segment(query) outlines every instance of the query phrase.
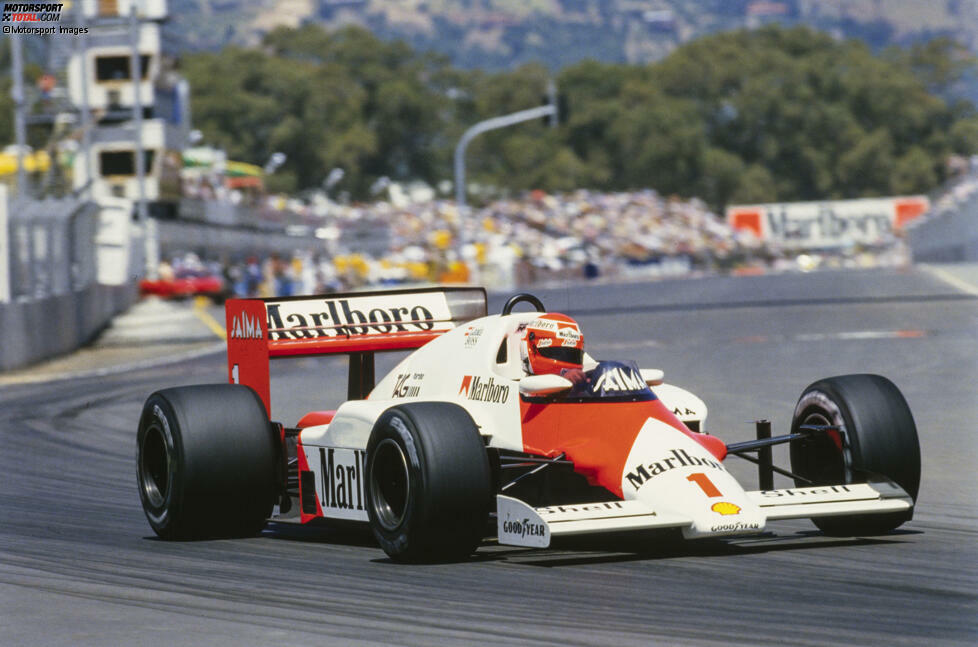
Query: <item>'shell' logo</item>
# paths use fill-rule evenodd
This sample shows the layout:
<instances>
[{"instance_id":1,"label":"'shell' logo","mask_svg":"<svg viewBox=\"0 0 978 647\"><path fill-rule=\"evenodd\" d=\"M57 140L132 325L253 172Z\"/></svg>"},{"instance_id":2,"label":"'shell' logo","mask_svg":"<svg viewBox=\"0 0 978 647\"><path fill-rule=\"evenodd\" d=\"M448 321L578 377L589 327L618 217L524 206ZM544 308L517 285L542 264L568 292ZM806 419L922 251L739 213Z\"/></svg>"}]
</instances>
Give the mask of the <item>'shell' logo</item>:
<instances>
[{"instance_id":1,"label":"'shell' logo","mask_svg":"<svg viewBox=\"0 0 978 647\"><path fill-rule=\"evenodd\" d=\"M740 514L741 508L735 504L727 502L717 502L711 508L711 510L721 515L735 515Z\"/></svg>"}]
</instances>

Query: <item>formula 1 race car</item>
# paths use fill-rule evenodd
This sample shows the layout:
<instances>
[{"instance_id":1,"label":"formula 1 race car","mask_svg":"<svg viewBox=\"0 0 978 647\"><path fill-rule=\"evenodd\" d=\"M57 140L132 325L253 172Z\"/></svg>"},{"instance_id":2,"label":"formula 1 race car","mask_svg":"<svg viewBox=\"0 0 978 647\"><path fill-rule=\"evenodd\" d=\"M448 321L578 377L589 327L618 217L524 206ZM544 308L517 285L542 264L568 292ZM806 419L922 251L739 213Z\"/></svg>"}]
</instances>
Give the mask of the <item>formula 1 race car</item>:
<instances>
[{"instance_id":1,"label":"formula 1 race car","mask_svg":"<svg viewBox=\"0 0 978 647\"><path fill-rule=\"evenodd\" d=\"M138 426L137 479L143 508L153 530L165 540L256 534L270 518L368 523L381 548L396 561L426 561L465 558L494 532L499 544L546 548L556 536L666 528L689 539L757 534L777 519L809 518L827 534L848 536L885 533L911 519L919 484L920 456L915 424L904 397L890 381L877 375L849 375L819 380L804 390L795 409L790 433L771 438L770 423L758 422L756 440L728 444L702 431L707 411L701 399L663 381L663 371L641 368L629 361L597 361L584 352L581 332L570 318L546 313L539 299L524 293L509 299L501 314L486 316L486 292L477 288L434 288L307 297L229 300L226 305L229 384L186 386L157 391L146 400ZM311 411L293 427L271 422L269 359L340 353L349 356L348 400L334 411ZM533 329L549 335L538 339L539 355L579 363L579 370L529 374L524 343ZM732 454L759 464L760 489L748 492L727 470L723 461ZM391 372L374 384L374 353L411 350ZM770 447L790 442L790 470L772 465ZM773 489L773 473L794 479L795 488ZM513 312L522 301L537 312Z\"/></svg>"},{"instance_id":2,"label":"formula 1 race car","mask_svg":"<svg viewBox=\"0 0 978 647\"><path fill-rule=\"evenodd\" d=\"M208 297L217 302L223 302L227 297L229 290L223 277L211 274L199 274L167 279L144 279L139 282L140 294L144 296L156 296L166 299L184 299L197 296Z\"/></svg>"}]
</instances>

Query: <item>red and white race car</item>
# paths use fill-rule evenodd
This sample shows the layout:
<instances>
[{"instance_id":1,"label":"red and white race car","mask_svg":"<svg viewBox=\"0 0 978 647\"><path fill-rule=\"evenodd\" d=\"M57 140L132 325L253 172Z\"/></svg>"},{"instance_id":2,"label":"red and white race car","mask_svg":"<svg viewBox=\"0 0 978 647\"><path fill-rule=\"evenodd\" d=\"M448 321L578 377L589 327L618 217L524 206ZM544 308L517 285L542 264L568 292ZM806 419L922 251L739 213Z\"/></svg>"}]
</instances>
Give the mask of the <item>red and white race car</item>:
<instances>
[{"instance_id":1,"label":"red and white race car","mask_svg":"<svg viewBox=\"0 0 978 647\"><path fill-rule=\"evenodd\" d=\"M202 273L198 275L188 275L176 278L162 279L143 279L139 281L140 294L144 296L157 296L167 299L182 299L199 296L208 297L215 301L223 301L228 293L228 288L224 279L218 275Z\"/></svg>"},{"instance_id":2,"label":"red and white race car","mask_svg":"<svg viewBox=\"0 0 978 647\"><path fill-rule=\"evenodd\" d=\"M790 434L771 438L769 423L758 422L758 440L729 444L702 431L707 410L700 398L662 381L662 371L640 368L628 361L597 361L583 353L580 371L564 374L527 374L524 345L528 329L553 330L546 345L581 347L581 332L570 318L555 324L537 298L524 294L509 299L501 314L486 316L486 291L472 288L436 288L274 299L233 299L226 303L229 384L176 387L155 392L146 401L138 427L137 475L141 500L151 527L164 539L184 539L258 533L270 518L290 516L301 522L340 520L367 523L384 551L397 561L456 559L471 553L494 532L499 544L546 548L556 536L668 528L689 539L761 533L774 520L810 517L826 534L859 535L888 532L911 518L919 484L920 458L916 427L904 398L890 381L877 375L849 375L821 380L806 388L796 406ZM348 400L334 411L312 411L292 426L270 422L269 359L341 352L349 356ZM747 491L724 467L730 454L759 463L760 489ZM387 376L374 383L374 353L412 350ZM771 446L790 442L790 470L771 465ZM773 489L774 471L794 479L795 488ZM538 312L513 312L519 302L527 302Z\"/></svg>"}]
</instances>

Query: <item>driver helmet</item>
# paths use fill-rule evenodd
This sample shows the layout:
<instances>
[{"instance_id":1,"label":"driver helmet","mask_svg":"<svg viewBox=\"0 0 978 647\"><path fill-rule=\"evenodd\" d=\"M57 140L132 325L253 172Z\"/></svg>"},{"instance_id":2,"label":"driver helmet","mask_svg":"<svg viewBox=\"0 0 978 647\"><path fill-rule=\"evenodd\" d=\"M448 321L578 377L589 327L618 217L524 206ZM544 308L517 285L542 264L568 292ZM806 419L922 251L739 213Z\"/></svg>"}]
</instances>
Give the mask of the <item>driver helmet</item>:
<instances>
[{"instance_id":1,"label":"driver helmet","mask_svg":"<svg viewBox=\"0 0 978 647\"><path fill-rule=\"evenodd\" d=\"M530 375L559 374L566 369L581 369L583 357L584 340L578 324L570 317L557 313L549 313L541 315L527 325L520 346L524 370Z\"/></svg>"}]
</instances>

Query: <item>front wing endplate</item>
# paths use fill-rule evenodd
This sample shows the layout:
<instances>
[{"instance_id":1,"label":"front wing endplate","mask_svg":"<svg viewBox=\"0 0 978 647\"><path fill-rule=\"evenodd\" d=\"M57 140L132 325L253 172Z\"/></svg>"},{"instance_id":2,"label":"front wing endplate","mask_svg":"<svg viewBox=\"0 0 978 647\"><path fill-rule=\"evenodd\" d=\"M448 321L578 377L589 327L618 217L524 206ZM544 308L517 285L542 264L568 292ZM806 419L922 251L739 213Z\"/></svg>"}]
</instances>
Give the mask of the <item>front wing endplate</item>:
<instances>
[{"instance_id":1,"label":"front wing endplate","mask_svg":"<svg viewBox=\"0 0 978 647\"><path fill-rule=\"evenodd\" d=\"M497 536L500 544L527 547L545 548L549 546L552 537L620 531L690 526L692 519L680 515L658 512L641 502L634 500L573 504L534 508L520 500L497 494Z\"/></svg>"}]
</instances>

